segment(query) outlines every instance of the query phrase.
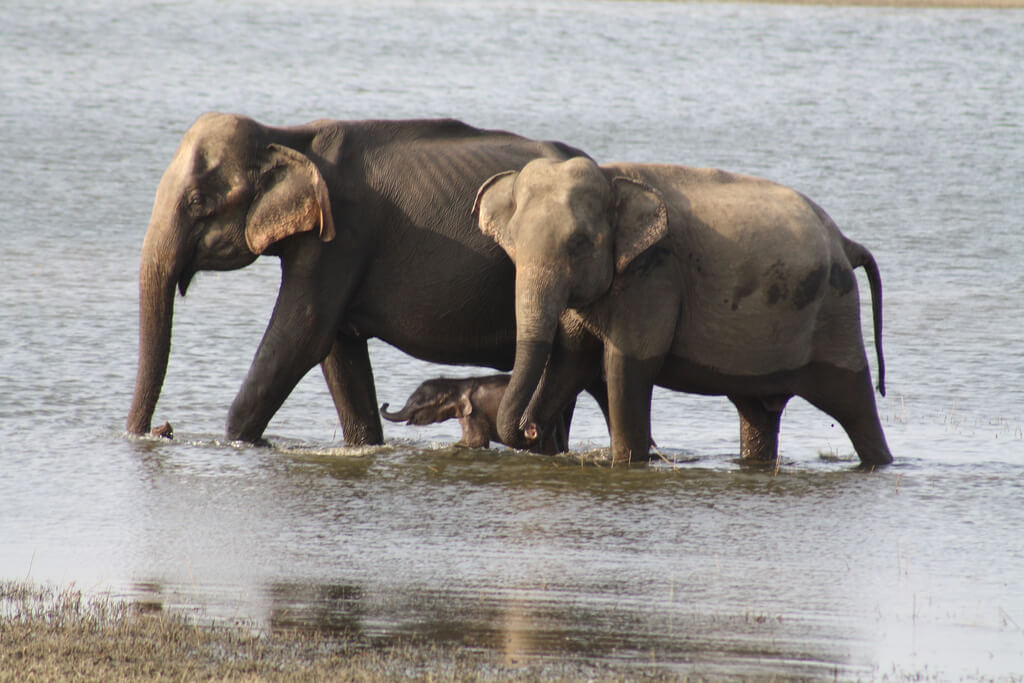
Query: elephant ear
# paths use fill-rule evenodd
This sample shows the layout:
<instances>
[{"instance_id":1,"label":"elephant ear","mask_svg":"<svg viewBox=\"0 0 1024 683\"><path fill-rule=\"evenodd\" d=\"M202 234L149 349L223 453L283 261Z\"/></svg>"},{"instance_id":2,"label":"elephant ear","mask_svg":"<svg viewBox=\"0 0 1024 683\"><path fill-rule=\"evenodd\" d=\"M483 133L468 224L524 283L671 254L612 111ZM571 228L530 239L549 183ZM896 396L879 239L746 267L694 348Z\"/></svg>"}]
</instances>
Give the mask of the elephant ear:
<instances>
[{"instance_id":1,"label":"elephant ear","mask_svg":"<svg viewBox=\"0 0 1024 683\"><path fill-rule=\"evenodd\" d=\"M321 240L328 242L336 237L327 187L320 172L308 157L288 147L270 144L260 171L257 194L248 212L245 234L247 246L254 254L261 254L271 245L287 237L302 232L317 230Z\"/></svg>"},{"instance_id":2,"label":"elephant ear","mask_svg":"<svg viewBox=\"0 0 1024 683\"><path fill-rule=\"evenodd\" d=\"M651 186L630 178L619 176L612 181L616 190L615 221L616 230L615 243L615 265L617 273L622 273L632 260L664 237L668 230L667 208L660 192Z\"/></svg>"},{"instance_id":3,"label":"elephant ear","mask_svg":"<svg viewBox=\"0 0 1024 683\"><path fill-rule=\"evenodd\" d=\"M461 418L470 416L473 412L473 405L471 400L471 396L472 389L467 389L459 395L457 400L456 417Z\"/></svg>"},{"instance_id":4,"label":"elephant ear","mask_svg":"<svg viewBox=\"0 0 1024 683\"><path fill-rule=\"evenodd\" d=\"M509 222L515 212L515 205L513 193L515 180L518 175L517 171L509 170L492 176L481 185L476 196L472 212L477 218L481 231L496 241L505 251L511 259L515 261L515 246L509 228Z\"/></svg>"}]
</instances>

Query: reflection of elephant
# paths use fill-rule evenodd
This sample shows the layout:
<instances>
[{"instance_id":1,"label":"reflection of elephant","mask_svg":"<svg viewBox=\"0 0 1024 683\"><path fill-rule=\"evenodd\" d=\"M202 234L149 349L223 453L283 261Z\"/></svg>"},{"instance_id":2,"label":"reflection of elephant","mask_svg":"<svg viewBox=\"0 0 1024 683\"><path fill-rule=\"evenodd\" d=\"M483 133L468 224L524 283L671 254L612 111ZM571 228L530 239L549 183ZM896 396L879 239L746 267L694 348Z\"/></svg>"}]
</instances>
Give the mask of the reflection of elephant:
<instances>
[{"instance_id":1,"label":"reflection of elephant","mask_svg":"<svg viewBox=\"0 0 1024 683\"><path fill-rule=\"evenodd\" d=\"M387 402L381 406L381 415L392 422L405 422L411 425L424 425L442 422L452 418L457 418L462 428L462 438L456 445L474 448L487 448L491 441L501 442L496 426L498 409L509 380L509 375L500 374L488 376L457 379L437 378L424 381L410 396L401 410L393 412L389 411ZM566 449L564 427L555 431L552 447L559 451Z\"/></svg>"},{"instance_id":2,"label":"reflection of elephant","mask_svg":"<svg viewBox=\"0 0 1024 683\"><path fill-rule=\"evenodd\" d=\"M321 362L348 444L381 443L383 436L366 339L376 336L417 357L436 362L511 368L514 352L513 271L504 253L476 229L470 210L474 191L491 174L540 157L567 158L581 153L558 143L537 142L502 132L479 130L453 120L417 121L316 122L294 128L272 128L236 115L205 114L188 130L159 185L142 251L140 271L140 336L138 376L126 429L136 434L148 431L168 362L175 286L184 294L196 271L237 269L252 263L261 253L280 257L283 278L273 315L247 375L228 413L227 438L255 442L296 384L315 365Z\"/></svg>"},{"instance_id":3,"label":"reflection of elephant","mask_svg":"<svg viewBox=\"0 0 1024 683\"><path fill-rule=\"evenodd\" d=\"M860 309L854 267L864 266L871 286L880 390L884 394L884 371L881 347L881 286L876 262L867 250L844 237L824 211L795 191L764 180L712 170L660 165L597 165L583 158L562 162L537 160L520 171L496 175L481 187L475 207L480 226L508 252L516 266L517 353L512 378L499 412L499 434L510 441L603 365L607 382L613 463L648 456L652 383L681 391L728 396L740 411L742 456L759 459L775 459L780 414L790 397L799 395L838 420L848 434L864 466L892 462L878 418L860 326ZM584 328L603 340L603 360L585 343L569 349L562 342Z\"/></svg>"}]
</instances>

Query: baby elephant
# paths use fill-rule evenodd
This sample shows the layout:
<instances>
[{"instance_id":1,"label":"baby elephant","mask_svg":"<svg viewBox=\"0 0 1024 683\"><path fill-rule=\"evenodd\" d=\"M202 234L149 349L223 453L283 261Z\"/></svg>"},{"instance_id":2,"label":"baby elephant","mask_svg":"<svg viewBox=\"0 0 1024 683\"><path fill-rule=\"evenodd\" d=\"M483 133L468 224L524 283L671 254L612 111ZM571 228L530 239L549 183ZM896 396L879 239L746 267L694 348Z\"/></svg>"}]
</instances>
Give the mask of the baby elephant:
<instances>
[{"instance_id":1,"label":"baby elephant","mask_svg":"<svg viewBox=\"0 0 1024 683\"><path fill-rule=\"evenodd\" d=\"M496 422L498 409L509 381L509 375L497 375L459 379L437 378L424 381L410 396L402 409L395 412L388 411L388 402L381 405L381 416L393 422L405 422L411 425L423 425L442 422L452 418L457 418L462 428L462 438L456 445L474 448L487 448L491 441L502 442L497 432ZM555 431L552 441L539 449L545 452L558 452L566 449L566 438L564 426Z\"/></svg>"}]
</instances>

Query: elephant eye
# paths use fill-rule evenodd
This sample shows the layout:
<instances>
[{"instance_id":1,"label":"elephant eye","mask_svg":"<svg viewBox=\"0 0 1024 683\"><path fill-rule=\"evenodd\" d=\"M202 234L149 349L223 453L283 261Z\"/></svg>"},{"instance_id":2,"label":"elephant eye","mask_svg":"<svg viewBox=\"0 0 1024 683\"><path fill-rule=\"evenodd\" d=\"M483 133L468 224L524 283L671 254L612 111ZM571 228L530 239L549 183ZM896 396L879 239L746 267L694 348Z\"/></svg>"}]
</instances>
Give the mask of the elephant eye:
<instances>
[{"instance_id":1,"label":"elephant eye","mask_svg":"<svg viewBox=\"0 0 1024 683\"><path fill-rule=\"evenodd\" d=\"M197 217L203 217L211 215L214 211L214 202L208 197L197 190L195 190L188 194L187 203L187 207L190 214Z\"/></svg>"}]
</instances>

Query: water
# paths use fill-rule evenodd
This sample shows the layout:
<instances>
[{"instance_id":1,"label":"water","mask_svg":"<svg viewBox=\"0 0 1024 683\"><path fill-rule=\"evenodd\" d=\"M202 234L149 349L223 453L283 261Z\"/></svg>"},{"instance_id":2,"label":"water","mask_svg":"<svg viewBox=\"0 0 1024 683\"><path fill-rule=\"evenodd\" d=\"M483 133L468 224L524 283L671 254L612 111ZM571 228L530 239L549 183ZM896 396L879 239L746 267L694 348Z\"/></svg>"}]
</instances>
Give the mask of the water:
<instances>
[{"instance_id":1,"label":"water","mask_svg":"<svg viewBox=\"0 0 1024 683\"><path fill-rule=\"evenodd\" d=\"M268 626L354 631L374 640L409 636L500 649L514 661L543 655L605 657L641 670L652 664L691 674L881 677L889 674L988 677L1024 673L1024 483L1024 347L1019 295L1024 289L1024 13L658 3L270 2L12 2L0 5L0 234L3 238L0 301L0 578L52 581L218 618L248 618ZM849 235L872 248L883 272L889 396L878 405L897 464L872 476L853 472L851 444L826 416L795 400L784 413L779 471L739 465L736 413L725 399L656 393L654 436L678 464L614 471L577 459L449 449L460 433L455 422L421 429L386 424L386 447L342 449L335 412L318 371L307 376L269 426L272 450L222 444L225 415L268 321L280 275L272 258L235 273L202 273L176 310L172 356L156 419L176 425L174 443L127 439L122 433L135 373L138 255L156 185L184 130L205 110L237 111L276 125L331 118L455 116L477 125L573 143L603 161L644 160L715 166L769 177L800 189L823 205ZM431 366L376 342L371 348L380 400L399 405L423 378L488 371ZM608 445L603 425L588 398L577 412L572 445L583 454Z\"/></svg>"}]
</instances>

